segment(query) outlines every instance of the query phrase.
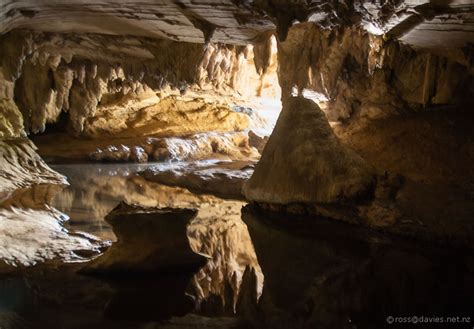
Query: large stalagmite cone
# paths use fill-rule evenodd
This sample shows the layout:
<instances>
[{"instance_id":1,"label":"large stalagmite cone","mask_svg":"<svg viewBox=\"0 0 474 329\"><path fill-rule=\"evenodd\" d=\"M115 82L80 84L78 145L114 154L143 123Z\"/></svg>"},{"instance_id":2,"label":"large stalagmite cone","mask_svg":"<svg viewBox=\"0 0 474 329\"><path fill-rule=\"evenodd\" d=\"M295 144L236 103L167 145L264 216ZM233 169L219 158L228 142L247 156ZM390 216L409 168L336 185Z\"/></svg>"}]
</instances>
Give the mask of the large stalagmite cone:
<instances>
[{"instance_id":1,"label":"large stalagmite cone","mask_svg":"<svg viewBox=\"0 0 474 329\"><path fill-rule=\"evenodd\" d=\"M253 175L243 188L244 196L250 201L269 204L290 204L294 203L313 204L324 204L350 201L363 195L372 189L375 182L371 169L357 154L343 146L333 132L325 115L313 101L302 97L290 97L284 101L283 108L274 130L264 150L260 161L257 165Z\"/></svg>"}]
</instances>

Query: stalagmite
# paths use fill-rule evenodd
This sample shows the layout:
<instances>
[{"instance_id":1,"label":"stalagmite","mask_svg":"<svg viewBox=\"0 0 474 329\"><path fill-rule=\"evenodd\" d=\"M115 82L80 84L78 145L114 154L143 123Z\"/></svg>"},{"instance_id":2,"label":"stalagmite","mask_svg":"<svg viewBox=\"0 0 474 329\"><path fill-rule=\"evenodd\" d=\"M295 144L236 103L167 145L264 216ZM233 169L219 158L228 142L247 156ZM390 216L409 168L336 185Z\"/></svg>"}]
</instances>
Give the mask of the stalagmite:
<instances>
[{"instance_id":1,"label":"stalagmite","mask_svg":"<svg viewBox=\"0 0 474 329\"><path fill-rule=\"evenodd\" d=\"M244 186L244 194L248 200L261 203L276 204L290 204L294 203L311 204L344 202L359 198L370 192L374 182L370 167L356 154L342 145L332 131L324 114L313 101L300 97L293 97L287 99L284 103L282 112L252 177Z\"/></svg>"}]
</instances>

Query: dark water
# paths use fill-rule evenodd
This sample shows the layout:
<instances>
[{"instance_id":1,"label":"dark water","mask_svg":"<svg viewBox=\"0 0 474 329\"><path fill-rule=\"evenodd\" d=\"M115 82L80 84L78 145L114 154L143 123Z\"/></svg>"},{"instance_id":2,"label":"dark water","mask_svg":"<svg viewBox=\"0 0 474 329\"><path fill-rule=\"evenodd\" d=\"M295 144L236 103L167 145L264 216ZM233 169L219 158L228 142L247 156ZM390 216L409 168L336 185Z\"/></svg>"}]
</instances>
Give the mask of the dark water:
<instances>
[{"instance_id":1,"label":"dark water","mask_svg":"<svg viewBox=\"0 0 474 329\"><path fill-rule=\"evenodd\" d=\"M143 167L134 165L103 165L71 166L53 167L67 176L72 185L57 197L55 206L70 216L69 227L95 234L104 238L114 238L111 228L102 218L122 200L146 206L198 207L198 216L190 222L187 234L193 250L209 254L210 262L196 272L173 272L145 276L129 275L111 278L80 275L66 269L51 269L0 279L0 328L307 328L474 328L474 256L468 251L447 249L393 237L340 223L320 219L280 215L264 212L241 202L227 201L212 197L195 195L185 190L147 182L134 173Z\"/></svg>"}]
</instances>

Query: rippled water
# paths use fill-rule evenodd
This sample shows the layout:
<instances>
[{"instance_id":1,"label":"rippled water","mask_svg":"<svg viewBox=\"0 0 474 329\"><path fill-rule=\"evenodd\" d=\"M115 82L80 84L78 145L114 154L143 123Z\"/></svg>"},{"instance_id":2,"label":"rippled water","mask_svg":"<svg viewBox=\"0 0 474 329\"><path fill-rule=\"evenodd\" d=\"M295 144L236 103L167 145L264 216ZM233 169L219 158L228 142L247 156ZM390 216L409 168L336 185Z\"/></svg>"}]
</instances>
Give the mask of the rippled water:
<instances>
[{"instance_id":1,"label":"rippled water","mask_svg":"<svg viewBox=\"0 0 474 329\"><path fill-rule=\"evenodd\" d=\"M189 223L187 234L192 250L210 255L209 262L195 273L169 273L144 277L130 276L117 279L79 275L65 270L51 270L0 279L0 328L381 328L386 327L405 328L404 324L387 324L387 318L402 319L414 316L439 317L458 317L465 322L453 324L437 324L435 328L471 328L474 324L474 259L471 251L435 247L370 231L362 228L320 219L266 213L239 201L228 201L207 195L196 195L184 189L149 182L135 174L147 165L116 165L93 164L54 166L56 170L66 175L72 185L57 196L54 206L70 216L69 228L95 234L103 238L114 239L111 228L102 218L122 200L144 206L194 207L199 209L198 215ZM415 327L433 327L419 324Z\"/></svg>"}]
</instances>

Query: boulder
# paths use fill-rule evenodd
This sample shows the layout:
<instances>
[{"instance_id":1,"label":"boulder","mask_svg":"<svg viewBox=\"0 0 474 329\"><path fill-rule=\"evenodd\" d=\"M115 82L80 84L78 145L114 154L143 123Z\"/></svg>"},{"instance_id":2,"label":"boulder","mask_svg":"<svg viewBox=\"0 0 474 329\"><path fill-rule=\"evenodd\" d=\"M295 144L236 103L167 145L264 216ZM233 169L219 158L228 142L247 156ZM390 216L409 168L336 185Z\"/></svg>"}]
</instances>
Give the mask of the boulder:
<instances>
[{"instance_id":1,"label":"boulder","mask_svg":"<svg viewBox=\"0 0 474 329\"><path fill-rule=\"evenodd\" d=\"M187 236L187 226L191 219L197 215L197 209L150 208L128 205L122 202L106 216L106 220L113 228L117 241L103 255L92 262L81 271L86 273L111 274L156 272L181 269L196 269L203 265L207 258L202 255L194 253L191 248Z\"/></svg>"},{"instance_id":2,"label":"boulder","mask_svg":"<svg viewBox=\"0 0 474 329\"><path fill-rule=\"evenodd\" d=\"M264 136L262 137L258 135L251 130L248 133L249 141L249 145L256 148L260 154L262 153L265 146L268 141L269 137L268 136Z\"/></svg>"},{"instance_id":3,"label":"boulder","mask_svg":"<svg viewBox=\"0 0 474 329\"><path fill-rule=\"evenodd\" d=\"M138 146L133 146L131 149L130 158L133 162L144 163L148 161L148 155L142 147Z\"/></svg>"},{"instance_id":4,"label":"boulder","mask_svg":"<svg viewBox=\"0 0 474 329\"><path fill-rule=\"evenodd\" d=\"M126 162L130 160L131 151L129 147L124 145L119 145L117 146L113 145L109 145L102 149L98 147L96 151L95 151L89 155L89 159L96 161L115 162Z\"/></svg>"}]
</instances>

